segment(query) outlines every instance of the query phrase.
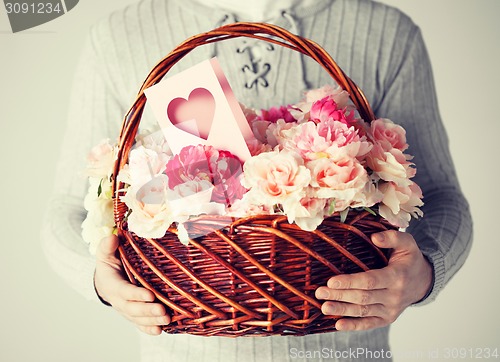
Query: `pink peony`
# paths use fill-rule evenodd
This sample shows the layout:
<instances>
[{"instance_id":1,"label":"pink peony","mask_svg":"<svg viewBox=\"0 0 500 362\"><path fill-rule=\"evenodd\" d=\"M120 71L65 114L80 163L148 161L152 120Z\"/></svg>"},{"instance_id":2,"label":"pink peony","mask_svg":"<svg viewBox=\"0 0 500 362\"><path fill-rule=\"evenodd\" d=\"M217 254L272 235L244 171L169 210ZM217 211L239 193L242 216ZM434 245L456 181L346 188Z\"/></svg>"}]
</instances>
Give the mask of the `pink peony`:
<instances>
[{"instance_id":1,"label":"pink peony","mask_svg":"<svg viewBox=\"0 0 500 362\"><path fill-rule=\"evenodd\" d=\"M255 137L259 142L263 143L267 143L267 132L268 128L272 125L271 122L263 120L256 119L250 123L250 126Z\"/></svg>"},{"instance_id":2,"label":"pink peony","mask_svg":"<svg viewBox=\"0 0 500 362\"><path fill-rule=\"evenodd\" d=\"M367 165L375 172L378 177L385 181L390 181L395 183L402 188L408 186L413 182L409 180L415 175L416 171L412 163L408 161L409 156L405 155L400 149L393 148L388 151L384 151L383 147L377 142L367 156Z\"/></svg>"},{"instance_id":3,"label":"pink peony","mask_svg":"<svg viewBox=\"0 0 500 362\"><path fill-rule=\"evenodd\" d=\"M337 104L341 108L346 108L349 104L349 94L340 87L338 86L335 88L329 85L327 85L317 89L310 90L305 93L303 102L311 104L324 98L329 97L333 99ZM305 110L309 112L309 109Z\"/></svg>"},{"instance_id":4,"label":"pink peony","mask_svg":"<svg viewBox=\"0 0 500 362\"><path fill-rule=\"evenodd\" d=\"M284 211L287 216L289 224L295 222L301 229L309 231L315 230L322 222L325 215L324 211L327 200L323 199L305 197L299 200L293 199L286 200L283 204Z\"/></svg>"},{"instance_id":5,"label":"pink peony","mask_svg":"<svg viewBox=\"0 0 500 362\"><path fill-rule=\"evenodd\" d=\"M347 158L335 161L324 158L308 162L307 166L311 171L312 178L311 185L315 188L314 195L320 198L333 198L336 200L343 200L348 205L359 201L362 192L369 179L368 174L360 162L355 159Z\"/></svg>"},{"instance_id":6,"label":"pink peony","mask_svg":"<svg viewBox=\"0 0 500 362\"><path fill-rule=\"evenodd\" d=\"M271 146L258 140L257 138L252 138L254 139L249 139L245 140L251 155L254 156L264 152L268 152L272 150Z\"/></svg>"},{"instance_id":7,"label":"pink peony","mask_svg":"<svg viewBox=\"0 0 500 362\"><path fill-rule=\"evenodd\" d=\"M284 140L286 140L286 135L285 131L290 130L298 125L295 123L287 123L282 119L274 123L270 124L266 132L267 140L267 144L272 148L273 148L279 145L282 146Z\"/></svg>"},{"instance_id":8,"label":"pink peony","mask_svg":"<svg viewBox=\"0 0 500 362\"><path fill-rule=\"evenodd\" d=\"M290 112L289 109L290 106L281 106L279 107L272 107L267 110L261 110L261 115L259 119L274 123L281 119L288 123L297 121Z\"/></svg>"},{"instance_id":9,"label":"pink peony","mask_svg":"<svg viewBox=\"0 0 500 362\"><path fill-rule=\"evenodd\" d=\"M422 192L420 188L417 184L413 183L405 187L400 187L394 183L384 183L379 187L383 195L382 202L379 207L379 214L386 219L392 224L399 227L404 228L408 227L411 217L417 218L423 215L422 211L418 207L423 206L422 197Z\"/></svg>"},{"instance_id":10,"label":"pink peony","mask_svg":"<svg viewBox=\"0 0 500 362\"><path fill-rule=\"evenodd\" d=\"M346 109L347 108L339 108L337 104L331 97L326 97L322 99L313 103L310 110L310 120L311 120L317 123L322 121L333 120L341 122L347 125L351 125L355 123L354 112Z\"/></svg>"},{"instance_id":11,"label":"pink peony","mask_svg":"<svg viewBox=\"0 0 500 362\"><path fill-rule=\"evenodd\" d=\"M249 188L250 202L265 205L270 205L281 204L289 198L295 198L299 199L303 197L305 192L304 189L308 186L310 179L310 172L303 164L302 158L297 153L282 151L272 151L274 152L263 153L248 160L244 165L244 185Z\"/></svg>"},{"instance_id":12,"label":"pink peony","mask_svg":"<svg viewBox=\"0 0 500 362\"><path fill-rule=\"evenodd\" d=\"M283 149L296 152L305 160L311 160L324 157L329 157L327 152L332 143L327 141L325 138L319 135L316 124L312 122L307 122L295 126L287 130L283 130L279 141Z\"/></svg>"},{"instance_id":13,"label":"pink peony","mask_svg":"<svg viewBox=\"0 0 500 362\"><path fill-rule=\"evenodd\" d=\"M375 142L379 143L384 151L390 151L393 147L401 151L405 151L408 147L406 140L406 133L404 129L400 126L387 119L378 119L371 122L371 133L373 138Z\"/></svg>"},{"instance_id":14,"label":"pink peony","mask_svg":"<svg viewBox=\"0 0 500 362\"><path fill-rule=\"evenodd\" d=\"M338 159L344 157L356 157L361 160L371 149L372 145L365 136L360 135L360 133L355 127L346 125L347 124L331 119L323 121L319 122L317 126L318 134L323 137L328 141L335 145L338 150L334 149L328 152L332 158Z\"/></svg>"},{"instance_id":15,"label":"pink peony","mask_svg":"<svg viewBox=\"0 0 500 362\"><path fill-rule=\"evenodd\" d=\"M281 131L281 137L279 138L282 148L298 152L306 160L313 160L323 158L341 159L347 157L351 158L358 157L361 161L371 148L371 143L367 141L366 136L360 136L358 130L341 122L330 119L317 123L309 122L303 123L286 130Z\"/></svg>"}]
</instances>

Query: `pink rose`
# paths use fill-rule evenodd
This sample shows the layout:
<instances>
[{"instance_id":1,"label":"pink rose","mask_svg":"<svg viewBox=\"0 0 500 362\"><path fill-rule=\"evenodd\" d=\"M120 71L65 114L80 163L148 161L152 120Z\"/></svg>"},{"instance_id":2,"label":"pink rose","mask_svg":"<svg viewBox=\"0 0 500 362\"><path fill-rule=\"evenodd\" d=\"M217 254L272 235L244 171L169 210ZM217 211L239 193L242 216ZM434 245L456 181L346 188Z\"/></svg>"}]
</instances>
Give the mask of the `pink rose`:
<instances>
[{"instance_id":1,"label":"pink rose","mask_svg":"<svg viewBox=\"0 0 500 362\"><path fill-rule=\"evenodd\" d=\"M405 151L408 147L406 140L406 133L403 127L400 126L387 119L378 119L371 122L371 132L373 139L381 145L384 151L390 151L393 147L401 151Z\"/></svg>"},{"instance_id":2,"label":"pink rose","mask_svg":"<svg viewBox=\"0 0 500 362\"><path fill-rule=\"evenodd\" d=\"M362 192L369 179L366 171L358 160L351 158L347 158L335 161L331 159L324 158L308 162L307 166L311 171L312 179L311 184L315 189L314 196L321 198L332 198L336 200L341 200L345 201L347 205L357 202L362 196Z\"/></svg>"},{"instance_id":3,"label":"pink rose","mask_svg":"<svg viewBox=\"0 0 500 362\"><path fill-rule=\"evenodd\" d=\"M302 158L297 153L282 151L275 151L255 156L246 161L244 165L244 185L249 189L249 201L256 204L269 205L281 204L289 198L302 198L304 194L304 188L308 186L310 179L310 172L303 164Z\"/></svg>"},{"instance_id":4,"label":"pink rose","mask_svg":"<svg viewBox=\"0 0 500 362\"><path fill-rule=\"evenodd\" d=\"M377 143L373 147L367 157L367 165L375 172L377 176L386 181L391 181L402 187L408 186L413 182L409 180L415 175L416 171L412 163L408 161L409 156L405 155L400 149L393 148L386 152L381 145Z\"/></svg>"},{"instance_id":5,"label":"pink rose","mask_svg":"<svg viewBox=\"0 0 500 362\"><path fill-rule=\"evenodd\" d=\"M407 228L412 217L417 218L423 215L422 211L418 207L423 206L422 197L422 192L419 186L413 182L409 186L401 187L391 182L387 183L384 183L378 187L383 194L382 202L379 206L379 214L386 219L392 224L398 227L403 228Z\"/></svg>"}]
</instances>

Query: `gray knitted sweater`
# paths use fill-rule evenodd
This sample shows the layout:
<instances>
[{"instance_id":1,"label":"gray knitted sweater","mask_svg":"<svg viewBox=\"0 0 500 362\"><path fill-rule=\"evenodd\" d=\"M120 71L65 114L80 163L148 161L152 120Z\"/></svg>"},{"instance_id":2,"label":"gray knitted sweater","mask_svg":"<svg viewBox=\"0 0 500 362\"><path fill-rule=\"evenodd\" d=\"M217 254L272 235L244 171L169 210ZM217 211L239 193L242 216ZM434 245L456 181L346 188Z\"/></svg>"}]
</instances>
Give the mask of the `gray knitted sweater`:
<instances>
[{"instance_id":1,"label":"gray knitted sweater","mask_svg":"<svg viewBox=\"0 0 500 362\"><path fill-rule=\"evenodd\" d=\"M424 218L413 223L408 229L434 267L434 286L431 293L423 303L433 300L446 283L463 264L471 245L472 225L468 205L460 189L449 151L447 137L439 115L430 64L420 31L407 16L392 8L367 0L319 0L306 7L300 6L272 15L272 22L317 42L332 55L347 74L363 89L377 116L391 119L406 128L410 150L418 169L416 181L424 191ZM144 0L110 16L93 27L83 52L75 80L67 127L58 167L54 192L42 233L44 250L54 269L73 287L88 299L96 299L93 284L94 261L81 237L81 223L84 218L83 200L87 186L80 172L85 168L84 159L90 148L104 138L116 139L122 119L149 70L176 45L190 36L239 19L227 12L203 6L192 0ZM290 50L247 39L236 39L198 48L173 68L172 74L217 54L239 100L249 106L261 107L296 102L304 89L333 83L319 65ZM303 337L239 338L200 337L164 335L158 338L142 337L142 357L144 361L182 361L192 359L200 361L301 361L305 351L347 351L351 348L365 348L375 351L388 350L388 327L364 332L347 333L341 332ZM143 125L155 123L146 110ZM344 360L349 360L354 356L344 353ZM357 355L359 361L371 359Z\"/></svg>"}]
</instances>

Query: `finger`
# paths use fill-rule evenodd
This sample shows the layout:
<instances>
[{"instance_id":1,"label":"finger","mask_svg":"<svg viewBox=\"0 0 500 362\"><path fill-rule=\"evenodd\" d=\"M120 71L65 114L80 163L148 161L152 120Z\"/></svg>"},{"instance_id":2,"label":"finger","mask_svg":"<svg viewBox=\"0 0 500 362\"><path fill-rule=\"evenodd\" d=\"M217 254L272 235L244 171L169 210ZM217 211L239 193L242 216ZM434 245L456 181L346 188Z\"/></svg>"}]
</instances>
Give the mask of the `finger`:
<instances>
[{"instance_id":1,"label":"finger","mask_svg":"<svg viewBox=\"0 0 500 362\"><path fill-rule=\"evenodd\" d=\"M331 289L327 287L321 287L316 290L315 297L319 299L337 301L351 303L361 305L377 304L381 304L385 305L388 301L388 294L386 289L369 290L355 289Z\"/></svg>"},{"instance_id":2,"label":"finger","mask_svg":"<svg viewBox=\"0 0 500 362\"><path fill-rule=\"evenodd\" d=\"M391 248L397 250L412 250L418 248L414 239L409 233L401 232L394 230L390 230L381 232L372 234L371 239L373 243L377 246L381 248Z\"/></svg>"},{"instance_id":3,"label":"finger","mask_svg":"<svg viewBox=\"0 0 500 362\"><path fill-rule=\"evenodd\" d=\"M127 316L125 315L126 318L133 323L138 326L165 326L169 324L171 320L169 316L153 317L135 317Z\"/></svg>"},{"instance_id":4,"label":"finger","mask_svg":"<svg viewBox=\"0 0 500 362\"><path fill-rule=\"evenodd\" d=\"M122 281L117 289L118 293L117 293L119 297L126 301L150 302L152 302L156 299L154 293L147 289L128 283L130 282Z\"/></svg>"},{"instance_id":5,"label":"finger","mask_svg":"<svg viewBox=\"0 0 500 362\"><path fill-rule=\"evenodd\" d=\"M396 276L394 270L386 267L381 269L371 270L364 272L349 274L344 274L335 276L329 279L327 283L327 286L332 289L359 289L366 290L385 289L392 285Z\"/></svg>"},{"instance_id":6,"label":"finger","mask_svg":"<svg viewBox=\"0 0 500 362\"><path fill-rule=\"evenodd\" d=\"M132 302L128 301L123 303L119 307L119 311L122 313L132 317L163 317L167 315L165 308L162 304L156 303Z\"/></svg>"},{"instance_id":7,"label":"finger","mask_svg":"<svg viewBox=\"0 0 500 362\"><path fill-rule=\"evenodd\" d=\"M380 304L363 305L359 305L350 303L336 302L326 301L328 302L323 303L321 309L322 313L326 315L342 316L357 317L362 317L373 316L380 317L384 315L384 306Z\"/></svg>"},{"instance_id":8,"label":"finger","mask_svg":"<svg viewBox=\"0 0 500 362\"><path fill-rule=\"evenodd\" d=\"M366 330L383 327L389 324L383 319L379 317L367 317L363 318L342 318L337 321L335 325L335 328L340 331L355 331Z\"/></svg>"},{"instance_id":9,"label":"finger","mask_svg":"<svg viewBox=\"0 0 500 362\"><path fill-rule=\"evenodd\" d=\"M157 336L161 334L162 333L162 329L158 326L138 326L139 330L140 330L144 333L154 336Z\"/></svg>"}]
</instances>

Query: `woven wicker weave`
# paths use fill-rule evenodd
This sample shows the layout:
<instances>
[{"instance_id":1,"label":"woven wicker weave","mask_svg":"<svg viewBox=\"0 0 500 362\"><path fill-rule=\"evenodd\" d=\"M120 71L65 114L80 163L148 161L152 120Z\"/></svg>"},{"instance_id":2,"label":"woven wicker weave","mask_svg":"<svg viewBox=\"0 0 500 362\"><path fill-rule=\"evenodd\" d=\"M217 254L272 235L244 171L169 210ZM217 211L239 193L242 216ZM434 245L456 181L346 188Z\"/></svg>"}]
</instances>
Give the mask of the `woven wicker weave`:
<instances>
[{"instance_id":1,"label":"woven wicker weave","mask_svg":"<svg viewBox=\"0 0 500 362\"><path fill-rule=\"evenodd\" d=\"M256 216L233 220L223 217L201 216L186 224L187 231L206 235L190 241L188 246L181 244L173 226L162 239L142 239L128 231L124 219L127 209L117 196L114 201L116 223L119 231L120 241L119 253L130 280L153 291L158 299L169 308L173 321L162 329L168 333L185 333L207 336L301 335L334 331L337 318L321 314L321 302L315 299L313 292L333 275L358 272L386 266L387 256L370 242L371 233L393 228L386 221L365 211L358 212L352 211L345 222L340 222L338 214L326 219L315 232L307 232L288 222L285 216ZM184 56L198 46L237 37L250 37L278 44L307 55L316 60L340 86L349 93L362 118L369 122L374 119L373 112L361 90L343 72L329 55L317 44L273 25L256 23L234 23L193 37L178 46L153 69L145 81L135 102L126 116L120 136L118 158L113 172L116 176L126 163L137 132L146 100L144 90L160 81L171 68ZM115 180L112 191L121 190L124 185Z\"/></svg>"}]
</instances>

